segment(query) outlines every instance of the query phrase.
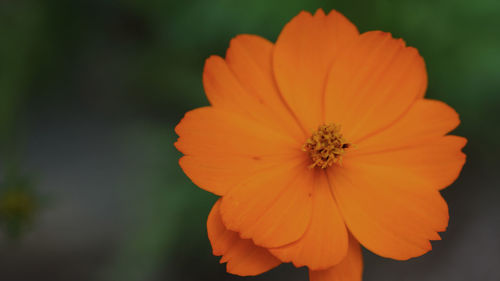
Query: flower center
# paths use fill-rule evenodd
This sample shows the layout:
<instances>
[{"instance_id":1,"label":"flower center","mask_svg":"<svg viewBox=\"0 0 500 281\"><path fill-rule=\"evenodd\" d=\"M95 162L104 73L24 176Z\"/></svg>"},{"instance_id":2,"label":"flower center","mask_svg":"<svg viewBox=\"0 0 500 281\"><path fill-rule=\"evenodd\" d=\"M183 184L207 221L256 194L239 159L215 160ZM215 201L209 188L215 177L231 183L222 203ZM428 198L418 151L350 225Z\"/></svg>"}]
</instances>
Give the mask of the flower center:
<instances>
[{"instance_id":1,"label":"flower center","mask_svg":"<svg viewBox=\"0 0 500 281\"><path fill-rule=\"evenodd\" d=\"M350 147L351 145L345 140L340 132L340 126L335 124L325 124L319 126L317 130L307 139L302 148L303 151L308 152L313 162L310 166L310 168L319 167L323 169L331 166L335 163L341 163L345 149Z\"/></svg>"}]
</instances>

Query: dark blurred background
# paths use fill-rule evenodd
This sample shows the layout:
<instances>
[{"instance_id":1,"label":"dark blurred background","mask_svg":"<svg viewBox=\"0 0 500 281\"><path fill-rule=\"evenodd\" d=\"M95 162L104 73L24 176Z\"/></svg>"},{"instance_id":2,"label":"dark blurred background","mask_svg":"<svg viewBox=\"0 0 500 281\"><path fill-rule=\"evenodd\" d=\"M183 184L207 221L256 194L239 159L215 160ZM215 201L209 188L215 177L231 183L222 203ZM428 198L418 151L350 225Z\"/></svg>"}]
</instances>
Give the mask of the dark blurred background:
<instances>
[{"instance_id":1,"label":"dark blurred background","mask_svg":"<svg viewBox=\"0 0 500 281\"><path fill-rule=\"evenodd\" d=\"M265 1L200 0L156 1L46 0L42 1L2 0L0 4L0 280L13 281L38 280L154 281L165 280L307 280L306 270L286 265L258 277L244 278L228 275L211 252L205 229L206 217L216 197L194 186L178 167L177 161L180 155L172 146L176 138L173 128L187 110L208 104L200 81L204 59L213 54L223 55L231 38L240 33L257 34L274 41L285 23L302 10L337 9L355 23L361 31L384 30L418 48L426 61L429 74L428 97L442 100L454 107L461 115L462 123L455 133L468 137L469 143L465 149L468 159L461 176L443 195L449 203L451 220L448 230L430 253L407 262L390 261L365 252L365 280L454 280L500 280L500 190L498 141L500 137L500 0L456 1L329 1L311 0Z\"/></svg>"}]
</instances>

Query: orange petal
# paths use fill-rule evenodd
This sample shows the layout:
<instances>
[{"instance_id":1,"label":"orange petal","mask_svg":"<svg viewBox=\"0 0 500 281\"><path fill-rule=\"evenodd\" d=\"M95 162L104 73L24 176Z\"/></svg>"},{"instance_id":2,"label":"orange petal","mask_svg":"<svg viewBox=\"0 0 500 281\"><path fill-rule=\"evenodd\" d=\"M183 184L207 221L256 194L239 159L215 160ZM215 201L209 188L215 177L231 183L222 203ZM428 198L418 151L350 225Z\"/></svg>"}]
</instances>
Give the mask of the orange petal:
<instances>
[{"instance_id":1,"label":"orange petal","mask_svg":"<svg viewBox=\"0 0 500 281\"><path fill-rule=\"evenodd\" d=\"M421 98L424 94L427 86L427 76L424 61L415 48L405 46L404 40L393 39L390 34L378 31L370 31L362 34L352 47L336 60L330 71L326 87L325 101L326 123L331 122L342 125L344 136L350 141L354 143L366 136L385 128L404 114L417 98Z\"/></svg>"},{"instance_id":2,"label":"orange petal","mask_svg":"<svg viewBox=\"0 0 500 281\"><path fill-rule=\"evenodd\" d=\"M406 179L416 179L411 182L404 184L416 188L427 188L440 190L450 185L457 179L466 160L466 155L460 150L466 145L466 139L461 137L453 136L445 136L432 138L412 144L405 145L398 147L379 150L359 149L359 153L354 153L345 157L346 161L355 161L364 165L372 167L373 170L377 170L379 174L383 174L391 178L395 177ZM398 131L403 134L404 132Z\"/></svg>"},{"instance_id":3,"label":"orange petal","mask_svg":"<svg viewBox=\"0 0 500 281\"><path fill-rule=\"evenodd\" d=\"M231 40L230 46L226 55L226 62L229 68L247 93L257 100L259 105L269 110L272 114L273 120L265 120L266 123L271 122L280 129L284 128L296 138L302 141L305 133L299 125L298 121L285 104L280 94L275 81L272 66L272 60L273 44L267 40L261 37L253 35L239 35ZM238 95L233 98L240 98Z\"/></svg>"},{"instance_id":4,"label":"orange petal","mask_svg":"<svg viewBox=\"0 0 500 281\"><path fill-rule=\"evenodd\" d=\"M312 205L313 172L307 168L307 163L303 162L300 166L297 162L284 163L280 166L255 175L229 191L222 199L221 212L224 224L229 229L240 233L241 237L245 239L251 238L257 245L268 248L273 247L279 247L297 240L303 235L309 223L311 217Z\"/></svg>"},{"instance_id":5,"label":"orange petal","mask_svg":"<svg viewBox=\"0 0 500 281\"><path fill-rule=\"evenodd\" d=\"M231 231L225 228L220 215L220 199L213 207L209 215L207 222L208 236L212 246L214 255L218 256L222 256L220 263L227 262L227 272L238 275L243 276L257 275L267 271L279 265L280 261L273 256L264 248L256 246L250 239L241 239L236 232Z\"/></svg>"},{"instance_id":6,"label":"orange petal","mask_svg":"<svg viewBox=\"0 0 500 281\"><path fill-rule=\"evenodd\" d=\"M364 139L356 144L356 148L352 154L358 154L371 153L375 151L405 147L424 142L432 138L443 136L458 126L460 122L459 117L455 110L444 103L439 101L426 99L418 99L411 107L405 115L390 127Z\"/></svg>"},{"instance_id":7,"label":"orange petal","mask_svg":"<svg viewBox=\"0 0 500 281\"><path fill-rule=\"evenodd\" d=\"M315 170L315 177L314 188L312 196L313 205L311 222L302 238L292 244L279 248L270 249L270 252L284 262L292 262L297 267L306 266L312 270L316 270L328 268L339 263L345 256L347 252L348 239L346 228L336 203L332 195L326 175L323 170Z\"/></svg>"},{"instance_id":8,"label":"orange petal","mask_svg":"<svg viewBox=\"0 0 500 281\"><path fill-rule=\"evenodd\" d=\"M179 137L175 145L185 156L180 160L180 164L186 174L200 187L219 195L223 195L231 188L245 178L260 170L264 169L295 157L304 157L303 152L299 149L300 143L277 131L265 127L255 121L245 117L213 108L207 107L189 111L175 129Z\"/></svg>"},{"instance_id":9,"label":"orange petal","mask_svg":"<svg viewBox=\"0 0 500 281\"><path fill-rule=\"evenodd\" d=\"M271 68L271 58L273 46L270 42L257 36L243 35L233 39L227 53L227 61L217 56L212 56L206 60L203 76L203 83L207 97L213 106L220 109L241 114L258 122L262 125L287 134L302 141L304 137L304 133L287 107L281 99L274 81Z\"/></svg>"},{"instance_id":10,"label":"orange petal","mask_svg":"<svg viewBox=\"0 0 500 281\"><path fill-rule=\"evenodd\" d=\"M302 12L291 20L284 28L276 42L273 61L276 80L282 95L308 132L314 131L321 122L323 117L323 103L325 82L330 67L340 54L358 35L356 27L342 15L336 11L331 11L327 16L320 8L313 17L309 12Z\"/></svg>"},{"instance_id":11,"label":"orange petal","mask_svg":"<svg viewBox=\"0 0 500 281\"><path fill-rule=\"evenodd\" d=\"M432 249L429 240L440 240L440 236L436 233L446 229L448 222L448 209L446 203L437 190L430 188L424 178L406 173L401 173L398 169L394 170L390 167L366 163L357 158L350 159L346 157L342 167L338 167L329 171L329 177L331 185L343 216L350 231L363 246L381 256L400 260L404 260L422 255ZM415 156L423 152L416 152Z\"/></svg>"},{"instance_id":12,"label":"orange petal","mask_svg":"<svg viewBox=\"0 0 500 281\"><path fill-rule=\"evenodd\" d=\"M310 281L362 281L363 264L363 260L362 255L361 248L359 244L352 235L349 235L349 246L346 257L337 265L325 270L310 270L309 273Z\"/></svg>"}]
</instances>

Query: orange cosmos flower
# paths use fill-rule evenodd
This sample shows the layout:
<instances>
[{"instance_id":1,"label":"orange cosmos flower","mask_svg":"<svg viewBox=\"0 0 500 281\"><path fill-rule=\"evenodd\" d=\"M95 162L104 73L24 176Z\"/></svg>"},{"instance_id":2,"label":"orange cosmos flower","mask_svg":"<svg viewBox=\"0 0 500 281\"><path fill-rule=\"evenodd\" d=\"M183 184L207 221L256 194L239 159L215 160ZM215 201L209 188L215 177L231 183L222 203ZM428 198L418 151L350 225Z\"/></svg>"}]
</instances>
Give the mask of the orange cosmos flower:
<instances>
[{"instance_id":1,"label":"orange cosmos flower","mask_svg":"<svg viewBox=\"0 0 500 281\"><path fill-rule=\"evenodd\" d=\"M239 275L257 275L285 262L308 267L311 281L336 280L362 280L362 259L360 245L381 256L399 260L420 256L431 249L430 240L440 240L438 233L446 229L448 221L448 208L439 191L452 183L457 177L465 161L465 156L461 151L467 141L461 137L446 135L459 124L458 114L444 103L424 98L427 82L426 65L417 50L383 32L373 31L360 34L354 25L334 10L327 15L319 9L314 15L303 11L286 25L275 44L255 35L240 35L232 40L225 59L214 55L206 61L203 77L204 87L211 106L197 109L187 113L175 130L179 136L176 146L185 156L180 159L180 166L196 185L221 197L210 213L207 224L209 237L215 255L222 256L221 262L227 262L227 272Z\"/></svg>"}]
</instances>

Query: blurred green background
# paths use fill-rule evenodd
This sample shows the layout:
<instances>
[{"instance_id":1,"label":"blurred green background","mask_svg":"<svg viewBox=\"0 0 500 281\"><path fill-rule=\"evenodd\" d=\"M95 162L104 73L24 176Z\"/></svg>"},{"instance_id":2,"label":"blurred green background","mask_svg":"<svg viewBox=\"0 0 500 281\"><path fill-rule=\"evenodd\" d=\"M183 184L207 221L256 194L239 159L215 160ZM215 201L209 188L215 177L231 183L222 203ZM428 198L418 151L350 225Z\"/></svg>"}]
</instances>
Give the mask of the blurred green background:
<instances>
[{"instance_id":1,"label":"blurred green background","mask_svg":"<svg viewBox=\"0 0 500 281\"><path fill-rule=\"evenodd\" d=\"M500 152L497 146L500 135L500 0L456 1L331 1L309 0L267 1L194 0L190 1L132 1L2 0L0 8L0 280L18 281L33 280L109 280L132 281L184 280L307 280L306 271L286 265L258 277L245 278L230 276L212 255L205 228L206 217L216 197L195 187L177 166L180 155L173 146L176 136L173 129L186 111L208 104L200 81L204 59L213 54L223 55L231 38L240 33L257 34L274 41L285 23L302 10L337 9L355 23L361 31L376 30L388 31L419 49L427 64L429 75L428 97L442 100L454 107L461 115L462 123L455 133L469 138L466 150L468 160L459 180L442 193L450 206L450 225L442 241L433 244L435 250L424 256L407 262L390 261L365 252L365 280L500 280L500 181L498 176Z\"/></svg>"}]
</instances>

